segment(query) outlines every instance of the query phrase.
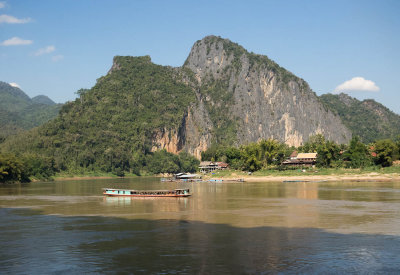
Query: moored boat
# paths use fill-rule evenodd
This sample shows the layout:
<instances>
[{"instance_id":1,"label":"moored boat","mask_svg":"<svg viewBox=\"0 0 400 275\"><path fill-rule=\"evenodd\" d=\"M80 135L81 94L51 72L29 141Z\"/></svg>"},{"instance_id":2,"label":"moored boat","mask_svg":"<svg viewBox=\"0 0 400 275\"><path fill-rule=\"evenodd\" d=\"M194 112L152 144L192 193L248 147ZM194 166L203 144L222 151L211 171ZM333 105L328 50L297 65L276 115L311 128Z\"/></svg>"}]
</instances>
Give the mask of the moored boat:
<instances>
[{"instance_id":1,"label":"moored boat","mask_svg":"<svg viewBox=\"0 0 400 275\"><path fill-rule=\"evenodd\" d=\"M107 196L114 196L135 197L186 197L191 196L189 189L185 189L163 190L139 190L119 189L107 188L103 188L103 194Z\"/></svg>"}]
</instances>

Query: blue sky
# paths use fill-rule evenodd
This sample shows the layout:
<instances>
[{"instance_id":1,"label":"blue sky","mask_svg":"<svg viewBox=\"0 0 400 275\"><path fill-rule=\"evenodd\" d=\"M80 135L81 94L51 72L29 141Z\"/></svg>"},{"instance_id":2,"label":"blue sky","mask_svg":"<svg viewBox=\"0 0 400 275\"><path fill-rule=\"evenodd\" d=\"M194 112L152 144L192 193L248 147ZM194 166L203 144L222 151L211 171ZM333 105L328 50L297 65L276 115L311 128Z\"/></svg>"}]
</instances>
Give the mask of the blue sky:
<instances>
[{"instance_id":1,"label":"blue sky","mask_svg":"<svg viewBox=\"0 0 400 275\"><path fill-rule=\"evenodd\" d=\"M150 55L154 63L181 67L195 41L211 34L227 38L243 46L249 51L267 56L288 70L307 81L317 94L346 90L350 95L361 99L372 98L400 114L400 1L238 1L191 1L57 0L39 0L0 0L0 81L18 84L29 96L45 94L57 102L73 100L78 89L92 87L100 76L105 75L112 64L112 58L116 55L129 55L133 56Z\"/></svg>"}]
</instances>

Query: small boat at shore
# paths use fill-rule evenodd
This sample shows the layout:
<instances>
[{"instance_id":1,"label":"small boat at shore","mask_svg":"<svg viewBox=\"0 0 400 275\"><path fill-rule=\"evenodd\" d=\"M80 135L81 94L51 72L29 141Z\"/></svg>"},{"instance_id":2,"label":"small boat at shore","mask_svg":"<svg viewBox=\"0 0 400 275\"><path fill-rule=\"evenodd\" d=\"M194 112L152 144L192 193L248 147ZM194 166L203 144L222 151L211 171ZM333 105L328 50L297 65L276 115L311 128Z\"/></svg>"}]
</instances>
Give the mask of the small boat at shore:
<instances>
[{"instance_id":1,"label":"small boat at shore","mask_svg":"<svg viewBox=\"0 0 400 275\"><path fill-rule=\"evenodd\" d=\"M242 178L238 179L218 179L214 178L208 179L184 179L166 178L161 178L161 182L184 182L201 183L205 183L214 182L212 183L221 182L244 182L246 181Z\"/></svg>"},{"instance_id":2,"label":"small boat at shore","mask_svg":"<svg viewBox=\"0 0 400 275\"><path fill-rule=\"evenodd\" d=\"M131 197L186 197L191 196L189 189L185 189L163 190L139 190L119 189L107 188L103 188L103 195L118 197L116 196Z\"/></svg>"},{"instance_id":3,"label":"small boat at shore","mask_svg":"<svg viewBox=\"0 0 400 275\"><path fill-rule=\"evenodd\" d=\"M244 182L246 181L242 178L236 179L220 179L213 178L206 180L209 182Z\"/></svg>"}]
</instances>

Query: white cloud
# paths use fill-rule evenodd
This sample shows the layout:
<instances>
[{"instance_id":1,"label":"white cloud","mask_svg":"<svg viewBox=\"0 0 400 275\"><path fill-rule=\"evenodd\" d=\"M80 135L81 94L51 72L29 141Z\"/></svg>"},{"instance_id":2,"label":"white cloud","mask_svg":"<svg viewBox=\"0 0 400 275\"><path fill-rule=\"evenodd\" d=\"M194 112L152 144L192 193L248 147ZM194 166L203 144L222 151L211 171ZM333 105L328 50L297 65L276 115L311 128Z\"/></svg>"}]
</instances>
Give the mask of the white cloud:
<instances>
[{"instance_id":1,"label":"white cloud","mask_svg":"<svg viewBox=\"0 0 400 275\"><path fill-rule=\"evenodd\" d=\"M16 83L13 82L8 84L13 87L20 88L20 86Z\"/></svg>"},{"instance_id":2,"label":"white cloud","mask_svg":"<svg viewBox=\"0 0 400 275\"><path fill-rule=\"evenodd\" d=\"M353 91L365 91L376 92L380 90L380 89L373 81L364 79L363 77L355 77L350 80L346 81L335 88L334 92Z\"/></svg>"},{"instance_id":3,"label":"white cloud","mask_svg":"<svg viewBox=\"0 0 400 275\"><path fill-rule=\"evenodd\" d=\"M5 6L5 2L0 2L0 9L4 8Z\"/></svg>"},{"instance_id":4,"label":"white cloud","mask_svg":"<svg viewBox=\"0 0 400 275\"><path fill-rule=\"evenodd\" d=\"M52 57L52 61L55 62L62 60L64 57L63 55L56 55Z\"/></svg>"},{"instance_id":5,"label":"white cloud","mask_svg":"<svg viewBox=\"0 0 400 275\"><path fill-rule=\"evenodd\" d=\"M20 19L10 15L2 14L4 15L0 15L0 23L15 24L22 24L26 23L31 22L31 18L28 18Z\"/></svg>"},{"instance_id":6,"label":"white cloud","mask_svg":"<svg viewBox=\"0 0 400 275\"><path fill-rule=\"evenodd\" d=\"M31 40L25 40L17 37L13 37L0 43L0 45L5 46L10 46L25 45L29 45L33 43L33 41Z\"/></svg>"},{"instance_id":7,"label":"white cloud","mask_svg":"<svg viewBox=\"0 0 400 275\"><path fill-rule=\"evenodd\" d=\"M37 51L36 51L34 55L37 56L38 56L50 53L54 51L55 51L55 47L53 45L49 45L51 46L48 46L44 48L42 48Z\"/></svg>"}]
</instances>

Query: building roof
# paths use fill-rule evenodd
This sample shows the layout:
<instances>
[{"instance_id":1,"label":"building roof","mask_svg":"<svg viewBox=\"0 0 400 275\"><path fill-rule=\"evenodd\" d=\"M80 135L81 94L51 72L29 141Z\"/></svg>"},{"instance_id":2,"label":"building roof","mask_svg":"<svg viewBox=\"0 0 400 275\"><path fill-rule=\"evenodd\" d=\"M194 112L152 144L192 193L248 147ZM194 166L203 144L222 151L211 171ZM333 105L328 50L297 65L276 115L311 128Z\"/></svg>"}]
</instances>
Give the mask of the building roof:
<instances>
[{"instance_id":1,"label":"building roof","mask_svg":"<svg viewBox=\"0 0 400 275\"><path fill-rule=\"evenodd\" d=\"M221 162L216 162L216 164L220 167L228 167L229 165L227 163Z\"/></svg>"},{"instance_id":2,"label":"building roof","mask_svg":"<svg viewBox=\"0 0 400 275\"><path fill-rule=\"evenodd\" d=\"M298 154L298 152L297 151L293 151L290 156L290 158L293 158L297 156Z\"/></svg>"},{"instance_id":3,"label":"building roof","mask_svg":"<svg viewBox=\"0 0 400 275\"><path fill-rule=\"evenodd\" d=\"M217 166L218 164L216 162L208 161L202 161L200 164L200 166Z\"/></svg>"},{"instance_id":4,"label":"building roof","mask_svg":"<svg viewBox=\"0 0 400 275\"><path fill-rule=\"evenodd\" d=\"M201 177L200 175L196 174L187 174L179 176L179 178L183 179L196 178Z\"/></svg>"},{"instance_id":5,"label":"building roof","mask_svg":"<svg viewBox=\"0 0 400 275\"><path fill-rule=\"evenodd\" d=\"M300 153L297 155L297 159L304 159L315 158L317 157L317 153Z\"/></svg>"}]
</instances>

